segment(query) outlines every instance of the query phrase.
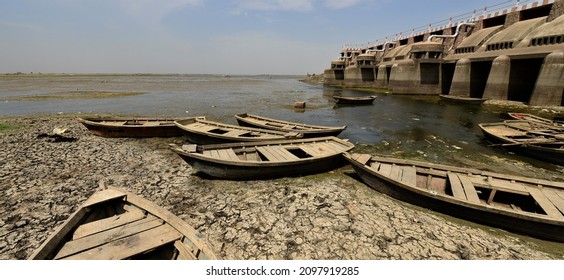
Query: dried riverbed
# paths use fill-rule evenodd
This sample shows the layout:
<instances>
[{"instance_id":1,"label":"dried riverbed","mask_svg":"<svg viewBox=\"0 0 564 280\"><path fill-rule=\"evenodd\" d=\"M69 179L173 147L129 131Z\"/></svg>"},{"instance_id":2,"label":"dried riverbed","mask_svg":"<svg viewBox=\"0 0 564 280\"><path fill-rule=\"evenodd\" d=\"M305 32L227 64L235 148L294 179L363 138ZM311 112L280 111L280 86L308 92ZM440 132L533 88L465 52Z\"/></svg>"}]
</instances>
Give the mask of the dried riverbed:
<instances>
[{"instance_id":1,"label":"dried riverbed","mask_svg":"<svg viewBox=\"0 0 564 280\"><path fill-rule=\"evenodd\" d=\"M470 223L406 204L377 193L356 179L351 167L344 167L329 173L298 178L285 178L273 180L236 182L201 178L192 174L193 170L168 148L170 142L182 143L183 138L155 139L110 139L93 136L73 118L58 117L0 118L0 123L16 125L16 127L0 133L0 228L0 260L25 259L86 199L103 185L122 188L138 194L164 207L188 222L204 235L221 258L242 260L255 259L485 259L563 259L563 245L541 241ZM68 128L65 141L59 141L51 136L55 126Z\"/></svg>"}]
</instances>

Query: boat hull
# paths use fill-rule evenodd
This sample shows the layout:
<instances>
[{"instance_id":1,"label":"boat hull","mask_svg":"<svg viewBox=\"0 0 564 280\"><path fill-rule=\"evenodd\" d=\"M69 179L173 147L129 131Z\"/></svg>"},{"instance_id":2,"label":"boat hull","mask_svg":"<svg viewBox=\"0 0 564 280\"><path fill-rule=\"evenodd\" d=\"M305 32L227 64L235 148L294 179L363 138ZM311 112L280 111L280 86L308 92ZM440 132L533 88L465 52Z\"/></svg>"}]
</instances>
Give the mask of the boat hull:
<instances>
[{"instance_id":1,"label":"boat hull","mask_svg":"<svg viewBox=\"0 0 564 280\"><path fill-rule=\"evenodd\" d=\"M490 133L484 125L480 125L485 140L490 143L498 146L513 152L543 161L552 163L560 165L564 165L564 149L560 149L557 147L552 148L549 144L544 144L544 146L531 144L517 144L497 135ZM561 146L561 143L556 145Z\"/></svg>"},{"instance_id":2,"label":"boat hull","mask_svg":"<svg viewBox=\"0 0 564 280\"><path fill-rule=\"evenodd\" d=\"M271 179L285 177L296 177L326 172L344 166L346 162L341 155L337 155L321 159L281 165L270 165L258 163L241 165L223 162L216 162L183 154L179 154L182 159L198 172L207 176L219 179L232 180L250 180Z\"/></svg>"},{"instance_id":3,"label":"boat hull","mask_svg":"<svg viewBox=\"0 0 564 280\"><path fill-rule=\"evenodd\" d=\"M203 260L218 259L211 249L210 245L190 226L184 221L170 212L143 198L131 193L121 190L111 188L95 193L55 231L28 259L33 260L101 260L130 259L139 260L148 259L155 260L159 259L168 260L193 259Z\"/></svg>"},{"instance_id":4,"label":"boat hull","mask_svg":"<svg viewBox=\"0 0 564 280\"><path fill-rule=\"evenodd\" d=\"M335 99L337 104L355 105L369 105L373 103L376 97L373 96L364 98L358 97L353 97L349 98L340 96L334 96L334 100Z\"/></svg>"},{"instance_id":5,"label":"boat hull","mask_svg":"<svg viewBox=\"0 0 564 280\"><path fill-rule=\"evenodd\" d=\"M486 101L486 99L480 98L462 97L446 95L440 95L441 100L452 103L456 103L474 105L480 105Z\"/></svg>"},{"instance_id":6,"label":"boat hull","mask_svg":"<svg viewBox=\"0 0 564 280\"><path fill-rule=\"evenodd\" d=\"M369 168L347 156L345 157L363 182L373 189L379 192L399 200L415 205L459 218L494 227L538 238L561 242L564 242L564 224L561 222L548 223L537 220L524 219L513 215L507 215L502 212L492 208L478 207L462 203L458 203L452 200L444 199L441 196L435 195L431 192L417 191L404 187L396 182L369 169Z\"/></svg>"},{"instance_id":7,"label":"boat hull","mask_svg":"<svg viewBox=\"0 0 564 280\"><path fill-rule=\"evenodd\" d=\"M296 132L303 134L303 138L315 138L319 137L336 136L340 134L345 128L339 128L339 129L323 131L307 130L296 130ZM272 127L256 125L256 124L245 121L246 120L237 119L237 121L239 125L248 127L266 129L274 129L272 130L276 129ZM286 131L290 132L292 130L278 130L281 131Z\"/></svg>"},{"instance_id":8,"label":"boat hull","mask_svg":"<svg viewBox=\"0 0 564 280\"><path fill-rule=\"evenodd\" d=\"M79 121L86 127L91 134L108 138L140 138L163 137L177 137L182 135L182 131L174 123L175 119L167 120L160 120L156 119L150 121L161 123L157 125L107 125L93 119L80 119ZM125 122L134 122L139 120L133 119L123 120Z\"/></svg>"}]
</instances>

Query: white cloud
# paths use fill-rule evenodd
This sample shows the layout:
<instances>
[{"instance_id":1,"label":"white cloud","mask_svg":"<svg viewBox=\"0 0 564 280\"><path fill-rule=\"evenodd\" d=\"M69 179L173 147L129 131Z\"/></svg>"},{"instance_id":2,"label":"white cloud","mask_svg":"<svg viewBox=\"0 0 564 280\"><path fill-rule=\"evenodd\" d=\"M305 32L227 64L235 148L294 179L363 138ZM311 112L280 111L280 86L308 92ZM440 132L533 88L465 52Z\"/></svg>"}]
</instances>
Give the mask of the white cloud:
<instances>
[{"instance_id":1,"label":"white cloud","mask_svg":"<svg viewBox=\"0 0 564 280\"><path fill-rule=\"evenodd\" d=\"M324 6L329 8L332 9L338 9L347 8L355 5L359 3L361 1L357 0L325 0L324 2Z\"/></svg>"},{"instance_id":2,"label":"white cloud","mask_svg":"<svg viewBox=\"0 0 564 280\"><path fill-rule=\"evenodd\" d=\"M298 11L309 11L313 9L315 0L242 0L239 6L241 9L250 10L277 11L275 10Z\"/></svg>"}]
</instances>

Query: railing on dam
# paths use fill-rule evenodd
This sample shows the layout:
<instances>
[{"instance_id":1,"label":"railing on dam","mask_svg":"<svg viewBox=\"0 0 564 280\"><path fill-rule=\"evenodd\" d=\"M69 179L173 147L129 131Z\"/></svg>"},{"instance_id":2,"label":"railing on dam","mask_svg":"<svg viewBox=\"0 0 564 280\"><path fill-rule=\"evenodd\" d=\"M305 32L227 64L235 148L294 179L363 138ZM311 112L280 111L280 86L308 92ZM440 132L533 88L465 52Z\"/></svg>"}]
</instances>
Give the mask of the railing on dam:
<instances>
[{"instance_id":1,"label":"railing on dam","mask_svg":"<svg viewBox=\"0 0 564 280\"><path fill-rule=\"evenodd\" d=\"M520 11L535 7L554 3L554 0L510 0L484 7L479 10L473 10L473 11L450 17L447 19L431 23L427 25L416 27L410 30L403 31L380 38L364 44L346 44L343 46L343 50L356 50L365 49L378 46L390 42L394 42L408 38L434 32L455 26L461 23L468 23L475 22L482 19L486 19L509 13L515 11Z\"/></svg>"}]
</instances>

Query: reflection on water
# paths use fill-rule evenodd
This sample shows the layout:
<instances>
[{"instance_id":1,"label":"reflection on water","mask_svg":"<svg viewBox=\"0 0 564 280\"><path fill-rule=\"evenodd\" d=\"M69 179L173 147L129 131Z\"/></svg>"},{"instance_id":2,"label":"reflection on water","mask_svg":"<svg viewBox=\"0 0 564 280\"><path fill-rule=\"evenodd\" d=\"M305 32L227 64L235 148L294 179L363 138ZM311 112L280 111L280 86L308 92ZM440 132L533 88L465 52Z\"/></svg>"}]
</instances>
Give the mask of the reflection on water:
<instances>
[{"instance_id":1,"label":"reflection on water","mask_svg":"<svg viewBox=\"0 0 564 280\"><path fill-rule=\"evenodd\" d=\"M299 77L265 76L212 76L198 75L186 76L180 75L148 76L78 76L0 77L0 116L13 116L39 114L88 114L99 113L128 114L161 117L179 117L205 115L208 119L236 124L233 115L246 112L264 116L298 122L324 125L349 126L340 136L358 145L356 150L420 159L433 162L482 168L502 172L509 172L547 178L562 177L563 168L492 148L483 141L478 123L499 121L507 109L489 106L470 106L442 103L437 97L411 96L402 96L333 88L299 82ZM7 97L37 95L73 90L90 91L142 92L142 95L107 99L79 99L5 102ZM333 95L355 96L370 95L378 96L372 105L354 106L336 106ZM293 104L298 101L306 102L306 110L298 111L293 108Z\"/></svg>"}]
</instances>

